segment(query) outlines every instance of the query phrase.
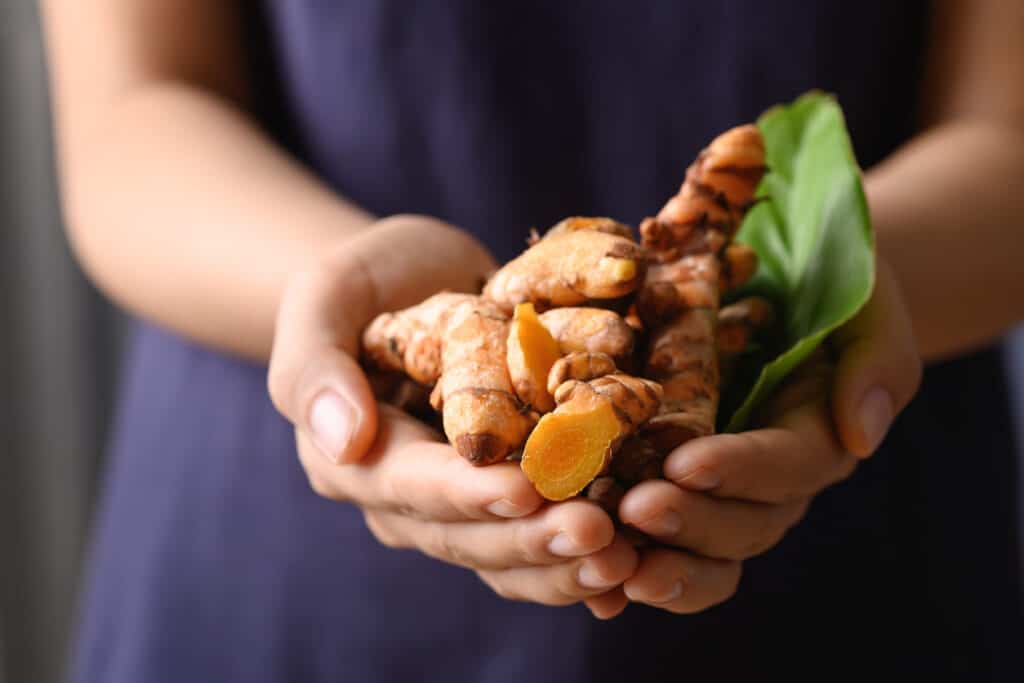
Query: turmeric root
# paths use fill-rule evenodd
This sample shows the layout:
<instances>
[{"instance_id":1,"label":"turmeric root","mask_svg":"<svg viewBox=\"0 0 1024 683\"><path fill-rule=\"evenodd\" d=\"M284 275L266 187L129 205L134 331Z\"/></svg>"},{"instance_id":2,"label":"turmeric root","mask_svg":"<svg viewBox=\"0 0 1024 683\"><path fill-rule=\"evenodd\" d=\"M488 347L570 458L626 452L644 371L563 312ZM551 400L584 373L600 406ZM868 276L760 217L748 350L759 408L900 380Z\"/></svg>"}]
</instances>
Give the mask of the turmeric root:
<instances>
[{"instance_id":1,"label":"turmeric root","mask_svg":"<svg viewBox=\"0 0 1024 683\"><path fill-rule=\"evenodd\" d=\"M660 478L662 474L662 465L666 456L664 452L660 451L647 439L634 435L625 441L613 459L610 468L610 474L628 488L646 480Z\"/></svg>"},{"instance_id":2,"label":"turmeric root","mask_svg":"<svg viewBox=\"0 0 1024 683\"><path fill-rule=\"evenodd\" d=\"M604 309L584 307L565 307L552 309L540 315L540 320L557 342L563 354L586 351L603 353L612 357L618 364L633 352L635 333L623 318L613 311Z\"/></svg>"},{"instance_id":3,"label":"turmeric root","mask_svg":"<svg viewBox=\"0 0 1024 683\"><path fill-rule=\"evenodd\" d=\"M458 452L474 465L485 465L500 461L522 444L536 420L523 406L514 393L507 365L506 345L510 324L503 312L493 303L477 298L459 302L445 313L442 328L441 376L430 399L435 409L442 411L445 434Z\"/></svg>"},{"instance_id":4,"label":"turmeric root","mask_svg":"<svg viewBox=\"0 0 1024 683\"><path fill-rule=\"evenodd\" d=\"M742 299L722 308L718 315L717 339L718 357L722 386L728 386L735 371L738 358L747 348L756 332L772 324L774 317L774 308L767 299L755 296Z\"/></svg>"},{"instance_id":5,"label":"turmeric root","mask_svg":"<svg viewBox=\"0 0 1024 683\"><path fill-rule=\"evenodd\" d=\"M548 387L548 376L551 369L561 357L559 345L539 319L531 303L523 303L516 306L508 338L507 359L509 374L516 393L522 402L540 412L548 412L554 408L554 401Z\"/></svg>"},{"instance_id":6,"label":"turmeric root","mask_svg":"<svg viewBox=\"0 0 1024 683\"><path fill-rule=\"evenodd\" d=\"M521 464L523 471L541 495L550 500L563 500L577 494L596 477L606 470L616 447L657 411L661 393L660 387L654 382L621 374L612 374L586 382L571 380L562 384L555 393L556 410L541 418L526 443Z\"/></svg>"},{"instance_id":7,"label":"turmeric root","mask_svg":"<svg viewBox=\"0 0 1024 683\"><path fill-rule=\"evenodd\" d=\"M473 295L443 292L431 297L417 305L395 313L386 313L375 318L364 332L362 340L363 356L380 369L403 372L414 380L426 385L433 385L441 375L441 322L444 314L458 304L478 299Z\"/></svg>"},{"instance_id":8,"label":"turmeric root","mask_svg":"<svg viewBox=\"0 0 1024 683\"><path fill-rule=\"evenodd\" d=\"M774 318L774 306L764 297L750 296L739 300L727 306L722 307L718 315L718 348L720 353L738 354L746 349L755 331L771 324Z\"/></svg>"},{"instance_id":9,"label":"turmeric root","mask_svg":"<svg viewBox=\"0 0 1024 683\"><path fill-rule=\"evenodd\" d=\"M731 243L722 251L721 270L719 288L723 293L737 288L748 281L756 272L758 264L757 253L749 246L739 243Z\"/></svg>"},{"instance_id":10,"label":"turmeric root","mask_svg":"<svg viewBox=\"0 0 1024 683\"><path fill-rule=\"evenodd\" d=\"M570 217L556 225L486 282L482 296L442 293L404 311L377 317L363 335L364 357L387 372L403 372L422 386L407 383L393 397L402 404L421 405L424 386L434 385L429 404L442 413L444 432L460 454L476 465L494 463L522 450L521 468L543 497L561 501L587 488L587 496L614 514L627 488L661 475L664 454L687 439L713 432L720 391L720 374L729 374L756 328L771 322L772 311L764 299L750 298L719 310L721 293L742 286L758 268L754 250L732 242L765 169L763 140L755 126L743 126L719 135L692 163L679 190L656 215L640 224L641 244L637 244L628 226L603 217ZM634 354L638 334L644 337L643 354ZM638 367L645 379L622 372Z\"/></svg>"},{"instance_id":11,"label":"turmeric root","mask_svg":"<svg viewBox=\"0 0 1024 683\"><path fill-rule=\"evenodd\" d=\"M618 520L618 508L627 491L612 476L600 476L593 480L587 488L586 494L588 499L599 506L614 520Z\"/></svg>"},{"instance_id":12,"label":"turmeric root","mask_svg":"<svg viewBox=\"0 0 1024 683\"><path fill-rule=\"evenodd\" d=\"M608 354L594 352L574 352L558 360L551 366L547 379L547 390L553 395L564 382L571 380L587 381L618 372L615 363Z\"/></svg>"},{"instance_id":13,"label":"turmeric root","mask_svg":"<svg viewBox=\"0 0 1024 683\"><path fill-rule=\"evenodd\" d=\"M571 232L588 230L602 232L634 240L632 229L628 226L608 217L591 217L575 216L564 219L552 227L541 237L534 232L529 241L530 246L544 238L552 237Z\"/></svg>"},{"instance_id":14,"label":"turmeric root","mask_svg":"<svg viewBox=\"0 0 1024 683\"><path fill-rule=\"evenodd\" d=\"M475 465L497 462L522 444L535 421L514 394L506 359L506 344L510 325L507 316L494 304L472 295L441 293L414 307L395 313L383 314L373 321L363 335L364 356L381 368L403 371L421 384L436 384L429 399L434 409L442 412L445 433L458 452Z\"/></svg>"},{"instance_id":15,"label":"turmeric root","mask_svg":"<svg viewBox=\"0 0 1024 683\"><path fill-rule=\"evenodd\" d=\"M751 203L756 186L765 172L763 139L755 126L741 126L721 134L701 153L689 168L679 193L668 201L656 218L645 220L641 226L642 243L656 264L649 267L643 290L637 300L639 314L652 332L644 375L662 382L664 395L660 414L652 419L644 430L659 451L666 452L688 439L713 432L719 395L719 369L717 361L715 328L722 275L720 255L734 235Z\"/></svg>"},{"instance_id":16,"label":"turmeric root","mask_svg":"<svg viewBox=\"0 0 1024 683\"><path fill-rule=\"evenodd\" d=\"M542 310L558 306L575 306L591 300L615 299L634 292L643 280L643 266L642 249L631 239L615 234L589 229L585 230L566 230L540 240L517 258L507 264L492 277L485 287L483 295L510 313L518 303L533 302Z\"/></svg>"}]
</instances>

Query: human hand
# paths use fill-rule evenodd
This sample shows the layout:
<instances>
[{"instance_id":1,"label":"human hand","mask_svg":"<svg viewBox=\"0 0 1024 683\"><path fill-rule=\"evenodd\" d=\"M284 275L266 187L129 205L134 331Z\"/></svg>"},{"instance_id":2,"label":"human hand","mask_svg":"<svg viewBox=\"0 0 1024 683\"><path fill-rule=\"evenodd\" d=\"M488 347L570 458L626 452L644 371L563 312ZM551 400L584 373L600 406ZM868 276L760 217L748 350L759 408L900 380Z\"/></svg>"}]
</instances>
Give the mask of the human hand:
<instances>
[{"instance_id":1,"label":"human hand","mask_svg":"<svg viewBox=\"0 0 1024 683\"><path fill-rule=\"evenodd\" d=\"M393 547L414 548L436 558L473 569L491 588L504 597L548 604L567 604L605 591L629 578L636 566L637 554L630 544L617 537L608 515L589 503L577 500L541 508L543 501L514 462L476 468L464 460L437 433L395 409L377 405L369 383L356 361L360 333L377 314L415 304L438 290L475 291L495 263L473 238L440 222L422 217L401 216L388 219L342 243L320 263L293 278L280 305L268 382L274 406L294 424L298 454L314 491L328 499L353 503L362 509L368 526L380 542Z\"/></svg>"},{"instance_id":2,"label":"human hand","mask_svg":"<svg viewBox=\"0 0 1024 683\"><path fill-rule=\"evenodd\" d=\"M721 434L689 441L669 455L664 464L665 481L648 481L628 491L619 508L620 520L659 540L663 547L642 550L638 570L622 587L587 601L598 617L617 615L630 599L678 613L697 612L730 598L740 579L742 561L771 549L802 518L815 494L852 474L858 461L869 456L878 447L896 414L906 406L919 386L922 367L912 333L909 318L891 271L879 262L877 284L869 303L857 316L833 335L831 342L835 362L830 361L823 350L802 366L759 419L766 427L738 434Z\"/></svg>"}]
</instances>

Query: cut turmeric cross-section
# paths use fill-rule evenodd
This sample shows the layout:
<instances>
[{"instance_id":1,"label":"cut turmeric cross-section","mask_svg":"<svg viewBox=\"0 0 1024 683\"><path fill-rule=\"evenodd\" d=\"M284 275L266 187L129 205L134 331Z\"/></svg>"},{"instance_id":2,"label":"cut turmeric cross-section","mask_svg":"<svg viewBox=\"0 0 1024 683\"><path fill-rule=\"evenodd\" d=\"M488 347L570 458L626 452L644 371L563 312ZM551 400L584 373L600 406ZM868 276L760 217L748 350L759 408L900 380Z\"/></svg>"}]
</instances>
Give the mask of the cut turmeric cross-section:
<instances>
[{"instance_id":1,"label":"cut turmeric cross-section","mask_svg":"<svg viewBox=\"0 0 1024 683\"><path fill-rule=\"evenodd\" d=\"M620 426L610 402L596 401L585 405L576 406L572 411L550 413L542 418L527 440L521 465L524 472L544 498L555 501L570 498L578 493L607 467L612 454L612 446L620 436Z\"/></svg>"},{"instance_id":2,"label":"cut turmeric cross-section","mask_svg":"<svg viewBox=\"0 0 1024 683\"><path fill-rule=\"evenodd\" d=\"M523 303L516 306L508 340L507 361L509 373L516 393L522 402L540 412L548 412L554 408L554 400L547 387L547 380L550 369L561 357L559 345L539 319L531 303Z\"/></svg>"},{"instance_id":3,"label":"cut turmeric cross-section","mask_svg":"<svg viewBox=\"0 0 1024 683\"><path fill-rule=\"evenodd\" d=\"M586 382L570 380L560 386L555 397L559 408L541 418L526 443L521 464L523 471L541 495L550 500L562 500L576 495L607 468L615 450L625 437L633 433L658 410L662 388L654 382L621 374L613 374Z\"/></svg>"}]
</instances>

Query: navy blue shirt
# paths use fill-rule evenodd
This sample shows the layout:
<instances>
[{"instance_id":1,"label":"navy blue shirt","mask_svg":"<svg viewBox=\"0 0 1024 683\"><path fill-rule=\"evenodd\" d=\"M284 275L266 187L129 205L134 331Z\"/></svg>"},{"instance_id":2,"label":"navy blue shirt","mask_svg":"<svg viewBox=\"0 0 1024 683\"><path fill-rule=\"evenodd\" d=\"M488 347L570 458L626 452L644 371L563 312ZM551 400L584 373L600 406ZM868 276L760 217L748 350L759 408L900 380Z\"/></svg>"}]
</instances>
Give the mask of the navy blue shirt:
<instances>
[{"instance_id":1,"label":"navy blue shirt","mask_svg":"<svg viewBox=\"0 0 1024 683\"><path fill-rule=\"evenodd\" d=\"M928 369L922 393L898 421L881 452L849 479L818 496L805 521L767 554L748 563L735 599L698 616L675 616L635 604L611 623L596 622L582 606L551 608L500 600L470 572L376 543L356 509L319 499L310 490L296 458L291 429L274 411L265 392L265 370L140 324L127 365L121 407L93 550L74 667L76 681L115 683L202 681L401 681L487 682L723 680L819 680L883 674L942 680L1022 680L1020 584L1015 544L1013 451L1001 359L992 351ZM678 185L688 161L718 132L815 86L836 93L846 112L857 153L867 168L912 134L928 16L924 2L722 0L717 2L305 0L250 2L252 56L266 127L338 192L376 213L417 212L439 216L477 234L504 260L522 249L527 231L571 214L611 215L631 224L656 210Z\"/></svg>"}]
</instances>

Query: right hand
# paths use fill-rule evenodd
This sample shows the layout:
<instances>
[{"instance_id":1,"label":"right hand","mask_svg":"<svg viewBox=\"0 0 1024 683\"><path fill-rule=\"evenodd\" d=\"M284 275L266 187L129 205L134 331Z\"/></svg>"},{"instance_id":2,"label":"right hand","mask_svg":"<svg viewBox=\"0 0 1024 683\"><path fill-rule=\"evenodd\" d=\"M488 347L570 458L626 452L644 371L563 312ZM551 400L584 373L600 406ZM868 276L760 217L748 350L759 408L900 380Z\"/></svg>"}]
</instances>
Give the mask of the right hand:
<instances>
[{"instance_id":1,"label":"right hand","mask_svg":"<svg viewBox=\"0 0 1024 683\"><path fill-rule=\"evenodd\" d=\"M441 435L390 406L378 406L366 377L356 362L361 331L378 314L411 306L438 290L475 291L495 265L489 254L470 236L434 219L397 215L343 241L319 263L293 277L281 300L269 372L269 390L276 408L294 424L298 454L313 489L323 497L360 506L368 526L379 541L391 547L414 548L430 556L475 570L484 582L502 597L551 605L567 605L604 592L630 578L637 564L636 550L616 534L610 518L596 506L580 500L546 506L515 462L476 468L460 457Z\"/></svg>"}]
</instances>

